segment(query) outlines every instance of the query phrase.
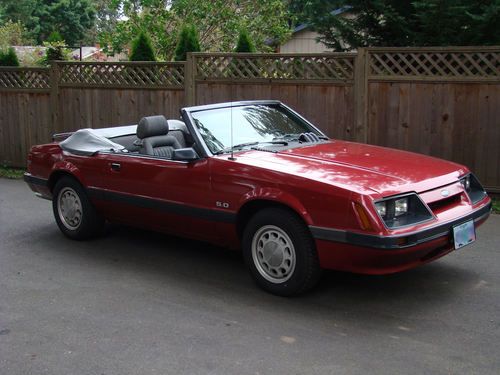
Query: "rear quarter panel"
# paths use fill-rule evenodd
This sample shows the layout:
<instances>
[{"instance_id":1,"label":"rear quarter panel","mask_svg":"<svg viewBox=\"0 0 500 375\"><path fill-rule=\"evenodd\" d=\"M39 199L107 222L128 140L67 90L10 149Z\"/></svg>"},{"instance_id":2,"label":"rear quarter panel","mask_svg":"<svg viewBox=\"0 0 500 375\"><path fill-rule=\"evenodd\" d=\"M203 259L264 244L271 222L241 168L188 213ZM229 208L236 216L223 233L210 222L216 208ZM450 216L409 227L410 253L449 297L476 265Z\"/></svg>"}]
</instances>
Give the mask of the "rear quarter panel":
<instances>
[{"instance_id":1,"label":"rear quarter panel","mask_svg":"<svg viewBox=\"0 0 500 375\"><path fill-rule=\"evenodd\" d=\"M83 186L88 187L98 183L102 173L103 168L102 163L98 158L92 157L71 155L64 152L57 143L51 143L32 147L28 157L28 171L32 176L44 179L48 181L48 187L44 190L50 197L56 175L57 176L64 173L72 176L78 180Z\"/></svg>"}]
</instances>

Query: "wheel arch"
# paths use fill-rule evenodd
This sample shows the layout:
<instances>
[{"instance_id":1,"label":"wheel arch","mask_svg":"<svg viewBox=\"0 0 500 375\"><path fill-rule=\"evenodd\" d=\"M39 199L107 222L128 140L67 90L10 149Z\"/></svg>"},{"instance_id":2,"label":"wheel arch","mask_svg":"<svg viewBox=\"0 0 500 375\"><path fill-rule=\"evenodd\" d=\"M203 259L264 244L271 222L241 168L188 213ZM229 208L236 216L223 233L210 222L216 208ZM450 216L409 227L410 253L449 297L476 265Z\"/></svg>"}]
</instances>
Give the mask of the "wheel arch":
<instances>
[{"instance_id":1,"label":"wheel arch","mask_svg":"<svg viewBox=\"0 0 500 375\"><path fill-rule=\"evenodd\" d=\"M258 212L267 208L281 208L296 216L308 227L311 223L311 219L305 210L302 206L299 207L276 200L261 198L257 198L248 201L243 204L237 212L236 223L236 230L239 238L243 238L243 232L250 219Z\"/></svg>"},{"instance_id":2,"label":"wheel arch","mask_svg":"<svg viewBox=\"0 0 500 375\"><path fill-rule=\"evenodd\" d=\"M77 173L75 173L76 169L75 170L61 169L54 169L50 175L48 181L48 187L51 193L53 193L53 190L57 182L58 181L65 176L70 177L74 179L80 183L82 186L83 184Z\"/></svg>"}]
</instances>

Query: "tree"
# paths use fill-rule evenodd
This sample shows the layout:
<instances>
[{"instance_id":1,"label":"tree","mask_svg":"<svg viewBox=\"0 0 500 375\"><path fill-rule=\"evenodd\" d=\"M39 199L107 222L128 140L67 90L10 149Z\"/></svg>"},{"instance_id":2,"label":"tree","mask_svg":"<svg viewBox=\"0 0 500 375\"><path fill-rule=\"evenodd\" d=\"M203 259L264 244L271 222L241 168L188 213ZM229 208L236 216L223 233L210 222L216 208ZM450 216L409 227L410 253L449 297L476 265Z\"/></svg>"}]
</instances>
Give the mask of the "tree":
<instances>
[{"instance_id":1,"label":"tree","mask_svg":"<svg viewBox=\"0 0 500 375\"><path fill-rule=\"evenodd\" d=\"M5 51L0 50L0 66L18 66L20 65L15 51L14 48L10 47Z\"/></svg>"},{"instance_id":2,"label":"tree","mask_svg":"<svg viewBox=\"0 0 500 375\"><path fill-rule=\"evenodd\" d=\"M34 10L38 4L39 0L2 0L2 4L0 6L0 12L2 15L2 21L4 22L11 21L15 23L19 22L24 25L26 25L32 21L32 15Z\"/></svg>"},{"instance_id":3,"label":"tree","mask_svg":"<svg viewBox=\"0 0 500 375\"><path fill-rule=\"evenodd\" d=\"M198 31L201 50L206 51L231 51L234 47L234 37L242 27L247 29L258 51L270 51L274 49L265 42L272 40L279 44L286 40L290 34L290 30L288 22L290 15L284 0L262 0L258 1L242 0L238 1L216 0L209 1L191 0L116 0L115 5L119 11L121 20L112 32L104 32L100 34L100 41L106 52L110 53L122 51L130 42L140 30L148 30L158 56L163 59L168 60L174 56L178 34L184 24L196 25Z\"/></svg>"},{"instance_id":4,"label":"tree","mask_svg":"<svg viewBox=\"0 0 500 375\"><path fill-rule=\"evenodd\" d=\"M303 3L296 0L292 0L292 10L302 16L310 26L320 34L320 41L330 48L337 50L349 49L353 47L374 46L402 46L411 44L413 36L409 23L414 9L411 2L395 0L354 0L350 1L334 0L311 0ZM345 12L351 13L355 17L342 17ZM338 14L337 9L344 10Z\"/></svg>"},{"instance_id":5,"label":"tree","mask_svg":"<svg viewBox=\"0 0 500 375\"><path fill-rule=\"evenodd\" d=\"M252 53L256 51L255 47L246 29L241 29L239 35L236 48L235 47L235 52L243 53L246 52Z\"/></svg>"},{"instance_id":6,"label":"tree","mask_svg":"<svg viewBox=\"0 0 500 375\"><path fill-rule=\"evenodd\" d=\"M192 25L185 25L182 29L179 38L177 46L175 52L175 61L185 61L187 57L187 52L200 52L200 45L198 35L196 28Z\"/></svg>"},{"instance_id":7,"label":"tree","mask_svg":"<svg viewBox=\"0 0 500 375\"><path fill-rule=\"evenodd\" d=\"M90 0L38 0L42 4L33 12L34 16L39 20L37 33L37 38L39 42L43 41L52 31L57 30L62 36L69 46L75 46L83 40L86 31L93 26L95 18L95 12Z\"/></svg>"},{"instance_id":8,"label":"tree","mask_svg":"<svg viewBox=\"0 0 500 375\"><path fill-rule=\"evenodd\" d=\"M0 48L5 48L9 46L17 45L18 46L30 44L30 40L27 36L27 32L24 26L19 22L13 22L9 20L4 24L0 26Z\"/></svg>"},{"instance_id":9,"label":"tree","mask_svg":"<svg viewBox=\"0 0 500 375\"><path fill-rule=\"evenodd\" d=\"M84 37L86 32L93 26L95 18L95 11L93 7L92 0L2 0L4 3L2 13L2 18L16 22L20 22L25 25L31 36L40 43L44 41L52 31L56 30L60 32L63 37L69 45L77 45Z\"/></svg>"},{"instance_id":10,"label":"tree","mask_svg":"<svg viewBox=\"0 0 500 375\"><path fill-rule=\"evenodd\" d=\"M93 45L98 41L100 33L111 33L115 28L118 22L120 17L120 13L118 9L114 6L115 0L92 0L92 3L95 10L95 22L93 26L86 32L82 43Z\"/></svg>"},{"instance_id":11,"label":"tree","mask_svg":"<svg viewBox=\"0 0 500 375\"><path fill-rule=\"evenodd\" d=\"M425 1L417 1L413 3L416 10L416 23L419 29L416 39L416 44L425 46L442 45L495 45L500 44L500 34L497 27L500 23L500 0L483 1L431 0Z\"/></svg>"},{"instance_id":12,"label":"tree","mask_svg":"<svg viewBox=\"0 0 500 375\"><path fill-rule=\"evenodd\" d=\"M137 38L133 41L132 46L130 57L129 56L130 61L156 61L154 51L149 37L145 32L141 32Z\"/></svg>"},{"instance_id":13,"label":"tree","mask_svg":"<svg viewBox=\"0 0 500 375\"><path fill-rule=\"evenodd\" d=\"M381 0L311 0L305 1L291 0L290 9L300 19L304 20L322 36L318 39L327 46L336 50L343 50L367 46L398 46L431 45L437 46L483 44L498 44L500 36L496 29L500 21L500 0L423 0L417 1ZM340 8L353 16L346 17L334 11Z\"/></svg>"}]
</instances>

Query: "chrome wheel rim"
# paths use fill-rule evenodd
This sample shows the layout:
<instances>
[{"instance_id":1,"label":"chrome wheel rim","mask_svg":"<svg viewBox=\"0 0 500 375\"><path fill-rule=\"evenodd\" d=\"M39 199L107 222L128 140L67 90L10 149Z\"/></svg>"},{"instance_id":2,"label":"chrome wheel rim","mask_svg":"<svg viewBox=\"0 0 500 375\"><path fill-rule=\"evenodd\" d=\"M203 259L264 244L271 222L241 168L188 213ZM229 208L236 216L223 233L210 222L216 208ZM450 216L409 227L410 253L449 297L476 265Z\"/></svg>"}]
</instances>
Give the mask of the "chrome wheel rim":
<instances>
[{"instance_id":1,"label":"chrome wheel rim","mask_svg":"<svg viewBox=\"0 0 500 375\"><path fill-rule=\"evenodd\" d=\"M286 282L293 274L296 263L296 255L293 243L287 233L277 226L271 225L261 227L254 235L252 242L252 255L253 261L260 275L268 281L277 284Z\"/></svg>"},{"instance_id":2,"label":"chrome wheel rim","mask_svg":"<svg viewBox=\"0 0 500 375\"><path fill-rule=\"evenodd\" d=\"M65 227L70 230L76 230L80 226L82 219L82 206L81 201L76 191L69 187L64 187L59 193L57 200L57 205L58 213L60 220Z\"/></svg>"}]
</instances>

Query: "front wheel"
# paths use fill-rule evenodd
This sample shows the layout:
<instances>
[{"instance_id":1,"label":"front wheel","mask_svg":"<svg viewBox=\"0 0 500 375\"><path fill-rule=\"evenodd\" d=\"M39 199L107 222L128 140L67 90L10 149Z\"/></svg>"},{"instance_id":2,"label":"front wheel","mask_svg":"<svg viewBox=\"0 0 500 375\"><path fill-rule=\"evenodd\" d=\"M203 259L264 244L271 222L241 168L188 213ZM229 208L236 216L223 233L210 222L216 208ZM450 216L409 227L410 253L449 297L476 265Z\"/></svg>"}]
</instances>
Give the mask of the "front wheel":
<instances>
[{"instance_id":1,"label":"front wheel","mask_svg":"<svg viewBox=\"0 0 500 375\"><path fill-rule=\"evenodd\" d=\"M258 212L250 220L245 229L243 237L243 247L244 257L253 277L259 286L271 293L282 296L289 296L302 293L313 287L319 279L321 271L315 245L308 228L297 215L283 208L269 208Z\"/></svg>"},{"instance_id":2,"label":"front wheel","mask_svg":"<svg viewBox=\"0 0 500 375\"><path fill-rule=\"evenodd\" d=\"M69 176L67 177L62 177L55 185L53 192L53 210L54 216L59 228L67 237L77 240L82 240L90 238L102 233L105 223L104 219L99 215L90 201L86 192L79 182Z\"/></svg>"}]
</instances>

